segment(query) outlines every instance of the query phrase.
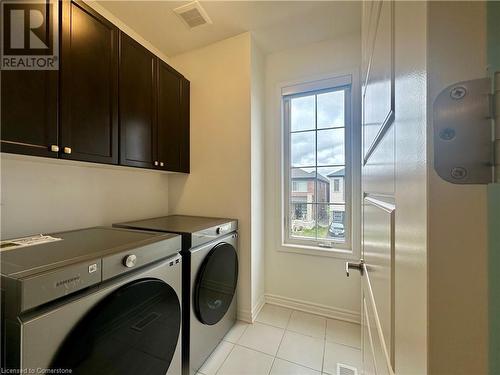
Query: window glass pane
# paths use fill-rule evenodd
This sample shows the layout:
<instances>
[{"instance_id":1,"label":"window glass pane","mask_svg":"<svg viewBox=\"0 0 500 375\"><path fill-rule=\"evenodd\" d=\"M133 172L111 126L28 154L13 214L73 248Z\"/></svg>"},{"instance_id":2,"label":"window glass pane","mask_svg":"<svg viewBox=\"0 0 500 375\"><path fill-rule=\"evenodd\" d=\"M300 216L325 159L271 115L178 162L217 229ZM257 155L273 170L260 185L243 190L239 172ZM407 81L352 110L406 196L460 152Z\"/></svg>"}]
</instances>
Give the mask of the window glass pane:
<instances>
[{"instance_id":1,"label":"window glass pane","mask_svg":"<svg viewBox=\"0 0 500 375\"><path fill-rule=\"evenodd\" d=\"M290 198L291 202L298 203L315 203L316 177L316 172L315 168L292 168L290 174Z\"/></svg>"},{"instance_id":2,"label":"window glass pane","mask_svg":"<svg viewBox=\"0 0 500 375\"><path fill-rule=\"evenodd\" d=\"M308 130L315 129L315 95L307 96L291 99L291 131L295 131Z\"/></svg>"},{"instance_id":3,"label":"window glass pane","mask_svg":"<svg viewBox=\"0 0 500 375\"><path fill-rule=\"evenodd\" d=\"M317 223L318 238L325 238L327 232L331 217L328 204L318 204L317 207L317 212L318 216Z\"/></svg>"},{"instance_id":4,"label":"window glass pane","mask_svg":"<svg viewBox=\"0 0 500 375\"><path fill-rule=\"evenodd\" d=\"M344 111L345 101L344 99L345 91L341 90L317 95L317 114L318 128L343 127L345 123L345 109Z\"/></svg>"},{"instance_id":5,"label":"window glass pane","mask_svg":"<svg viewBox=\"0 0 500 375\"><path fill-rule=\"evenodd\" d=\"M318 211L318 240L323 239L334 242L345 242L346 218L345 205L332 205L320 204L317 209Z\"/></svg>"},{"instance_id":6,"label":"window glass pane","mask_svg":"<svg viewBox=\"0 0 500 375\"><path fill-rule=\"evenodd\" d=\"M316 205L312 204L298 203L290 203L289 221L290 225L289 226L290 236L295 238L316 239Z\"/></svg>"},{"instance_id":7,"label":"window glass pane","mask_svg":"<svg viewBox=\"0 0 500 375\"><path fill-rule=\"evenodd\" d=\"M326 186L326 192L321 191L318 187L318 202L323 203L338 203L345 204L345 166L337 166L335 167L321 167L317 169L318 181L326 181L325 188Z\"/></svg>"},{"instance_id":8,"label":"window glass pane","mask_svg":"<svg viewBox=\"0 0 500 375\"><path fill-rule=\"evenodd\" d=\"M317 159L318 165L333 165L331 164L341 165L345 163L344 128L338 128L340 129L321 130L317 132L318 144Z\"/></svg>"},{"instance_id":9,"label":"window glass pane","mask_svg":"<svg viewBox=\"0 0 500 375\"><path fill-rule=\"evenodd\" d=\"M291 159L292 167L310 166L314 166L316 161L315 154L315 131L309 131L311 132L295 133L291 133Z\"/></svg>"}]
</instances>

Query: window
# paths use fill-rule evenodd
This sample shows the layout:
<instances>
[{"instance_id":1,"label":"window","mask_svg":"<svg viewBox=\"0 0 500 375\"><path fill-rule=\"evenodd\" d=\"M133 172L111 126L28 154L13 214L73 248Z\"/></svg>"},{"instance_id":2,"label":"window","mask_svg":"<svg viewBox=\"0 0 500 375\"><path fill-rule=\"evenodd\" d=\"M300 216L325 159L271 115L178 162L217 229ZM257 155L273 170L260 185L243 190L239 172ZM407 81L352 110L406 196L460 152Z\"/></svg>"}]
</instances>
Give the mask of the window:
<instances>
[{"instance_id":1,"label":"window","mask_svg":"<svg viewBox=\"0 0 500 375\"><path fill-rule=\"evenodd\" d=\"M285 244L289 244L328 248L348 249L350 245L350 214L351 210L350 193L350 164L351 90L350 76L339 79L325 80L282 89L284 132L284 205L283 216Z\"/></svg>"},{"instance_id":2,"label":"window","mask_svg":"<svg viewBox=\"0 0 500 375\"><path fill-rule=\"evenodd\" d=\"M339 192L340 190L340 180L338 179L334 179L333 182L333 191L335 192Z\"/></svg>"},{"instance_id":3,"label":"window","mask_svg":"<svg viewBox=\"0 0 500 375\"><path fill-rule=\"evenodd\" d=\"M295 192L307 192L308 190L308 182L306 181L292 181L292 191Z\"/></svg>"}]
</instances>

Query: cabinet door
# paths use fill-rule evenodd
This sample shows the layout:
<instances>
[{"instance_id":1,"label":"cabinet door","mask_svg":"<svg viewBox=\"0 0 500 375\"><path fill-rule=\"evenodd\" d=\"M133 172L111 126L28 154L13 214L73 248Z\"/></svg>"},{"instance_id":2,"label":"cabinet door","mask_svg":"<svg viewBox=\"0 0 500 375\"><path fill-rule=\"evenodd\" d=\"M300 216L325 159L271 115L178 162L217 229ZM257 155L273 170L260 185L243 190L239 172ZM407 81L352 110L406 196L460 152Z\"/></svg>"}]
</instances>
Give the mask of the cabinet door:
<instances>
[{"instance_id":1,"label":"cabinet door","mask_svg":"<svg viewBox=\"0 0 500 375\"><path fill-rule=\"evenodd\" d=\"M180 153L180 171L186 173L190 173L190 83L187 79L183 78L181 81L181 127L182 133Z\"/></svg>"},{"instance_id":2,"label":"cabinet door","mask_svg":"<svg viewBox=\"0 0 500 375\"><path fill-rule=\"evenodd\" d=\"M159 60L158 65L158 124L157 135L158 159L161 169L173 171L179 171L181 166L182 118L181 97L181 82L182 76L165 63Z\"/></svg>"},{"instance_id":3,"label":"cabinet door","mask_svg":"<svg viewBox=\"0 0 500 375\"><path fill-rule=\"evenodd\" d=\"M61 157L78 160L117 164L118 156L118 29L104 18L80 2L63 2L62 37L61 92Z\"/></svg>"},{"instance_id":4,"label":"cabinet door","mask_svg":"<svg viewBox=\"0 0 500 375\"><path fill-rule=\"evenodd\" d=\"M15 71L3 70L1 74L1 151L5 152L50 157L58 157L57 151L51 151L51 145L57 147L58 141L57 137L58 71Z\"/></svg>"},{"instance_id":5,"label":"cabinet door","mask_svg":"<svg viewBox=\"0 0 500 375\"><path fill-rule=\"evenodd\" d=\"M145 48L125 34L120 32L120 160L120 164L129 166L153 168L155 164L157 151L156 150L156 86L155 82L156 76L156 57Z\"/></svg>"}]
</instances>

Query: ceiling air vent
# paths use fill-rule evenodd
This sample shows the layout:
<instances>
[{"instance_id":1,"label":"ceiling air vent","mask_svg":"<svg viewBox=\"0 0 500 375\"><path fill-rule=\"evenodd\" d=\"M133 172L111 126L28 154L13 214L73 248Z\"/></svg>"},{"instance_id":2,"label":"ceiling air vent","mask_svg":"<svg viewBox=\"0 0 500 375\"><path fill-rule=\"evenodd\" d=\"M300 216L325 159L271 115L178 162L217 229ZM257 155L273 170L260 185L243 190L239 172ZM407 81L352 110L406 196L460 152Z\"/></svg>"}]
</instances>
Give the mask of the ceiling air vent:
<instances>
[{"instance_id":1,"label":"ceiling air vent","mask_svg":"<svg viewBox=\"0 0 500 375\"><path fill-rule=\"evenodd\" d=\"M339 363L337 363L337 370L336 375L358 375L357 368L345 364Z\"/></svg>"},{"instance_id":2,"label":"ceiling air vent","mask_svg":"<svg viewBox=\"0 0 500 375\"><path fill-rule=\"evenodd\" d=\"M174 9L174 11L186 25L187 27L192 28L207 24L213 24L208 15L197 0L192 2Z\"/></svg>"}]
</instances>

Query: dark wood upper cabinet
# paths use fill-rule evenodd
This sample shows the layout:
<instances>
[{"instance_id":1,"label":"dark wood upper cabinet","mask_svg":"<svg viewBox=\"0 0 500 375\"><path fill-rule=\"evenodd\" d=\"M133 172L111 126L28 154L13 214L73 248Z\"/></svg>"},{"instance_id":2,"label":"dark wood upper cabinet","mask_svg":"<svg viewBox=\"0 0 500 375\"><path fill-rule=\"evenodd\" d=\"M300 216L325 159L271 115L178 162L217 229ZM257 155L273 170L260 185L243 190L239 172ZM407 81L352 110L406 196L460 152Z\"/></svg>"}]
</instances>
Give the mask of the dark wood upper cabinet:
<instances>
[{"instance_id":1,"label":"dark wood upper cabinet","mask_svg":"<svg viewBox=\"0 0 500 375\"><path fill-rule=\"evenodd\" d=\"M2 70L0 74L1 88L0 98L1 114L0 122L1 130L1 151L5 152L48 157L58 157L58 74L58 70ZM48 21L47 25L57 25L59 21L58 7L47 7L45 16Z\"/></svg>"},{"instance_id":2,"label":"dark wood upper cabinet","mask_svg":"<svg viewBox=\"0 0 500 375\"><path fill-rule=\"evenodd\" d=\"M180 152L180 172L189 173L190 171L190 83L187 79L183 78L181 81L181 105L180 109L181 115L181 129Z\"/></svg>"},{"instance_id":3,"label":"dark wood upper cabinet","mask_svg":"<svg viewBox=\"0 0 500 375\"><path fill-rule=\"evenodd\" d=\"M63 1L62 6L62 22L61 98L60 157L71 159L114 164L118 164L118 30L113 24L81 2L71 1Z\"/></svg>"},{"instance_id":4,"label":"dark wood upper cabinet","mask_svg":"<svg viewBox=\"0 0 500 375\"><path fill-rule=\"evenodd\" d=\"M157 158L161 169L173 171L180 171L181 165L181 141L182 137L181 108L181 81L183 77L163 61L159 61L158 68L158 127L157 134L158 154Z\"/></svg>"},{"instance_id":5,"label":"dark wood upper cabinet","mask_svg":"<svg viewBox=\"0 0 500 375\"><path fill-rule=\"evenodd\" d=\"M156 134L157 130L156 123L156 57L141 45L124 33L120 33L120 157L120 164L131 166L151 168L155 167L156 155Z\"/></svg>"},{"instance_id":6,"label":"dark wood upper cabinet","mask_svg":"<svg viewBox=\"0 0 500 375\"><path fill-rule=\"evenodd\" d=\"M1 71L1 151L14 153L138 167L188 173L190 169L190 117L190 83L178 72L81 1L75 0L60 1L60 12L52 13L53 21L60 24L60 52L59 71Z\"/></svg>"},{"instance_id":7,"label":"dark wood upper cabinet","mask_svg":"<svg viewBox=\"0 0 500 375\"><path fill-rule=\"evenodd\" d=\"M50 157L57 157L58 131L57 113L58 109L58 71L32 71L24 70L18 71L2 70L1 78L1 151L5 152ZM55 152L50 150L53 145Z\"/></svg>"},{"instance_id":8,"label":"dark wood upper cabinet","mask_svg":"<svg viewBox=\"0 0 500 375\"><path fill-rule=\"evenodd\" d=\"M183 76L124 33L120 33L120 44L120 164L125 165L172 171L189 171L189 114L186 118L184 100L189 100L189 83ZM187 152L188 156L183 155Z\"/></svg>"}]
</instances>

